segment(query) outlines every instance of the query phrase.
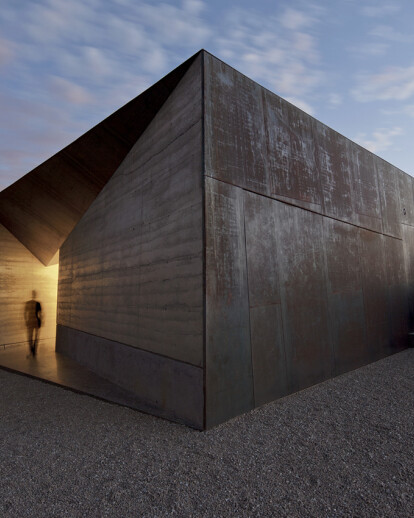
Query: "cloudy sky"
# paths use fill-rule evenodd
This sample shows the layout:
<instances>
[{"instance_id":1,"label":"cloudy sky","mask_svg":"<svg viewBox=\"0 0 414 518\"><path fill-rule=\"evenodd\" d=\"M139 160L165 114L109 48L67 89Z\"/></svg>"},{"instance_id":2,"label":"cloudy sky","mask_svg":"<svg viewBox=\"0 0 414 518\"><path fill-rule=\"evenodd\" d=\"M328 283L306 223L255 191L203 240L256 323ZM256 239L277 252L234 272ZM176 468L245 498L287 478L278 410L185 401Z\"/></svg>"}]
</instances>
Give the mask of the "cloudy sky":
<instances>
[{"instance_id":1,"label":"cloudy sky","mask_svg":"<svg viewBox=\"0 0 414 518\"><path fill-rule=\"evenodd\" d=\"M409 173L414 175L414 30L414 2L410 0L244 0L229 2L213 0L0 0L0 189L4 188L49 157L148 87L197 51L204 48L271 90L292 102L331 127Z\"/></svg>"}]
</instances>

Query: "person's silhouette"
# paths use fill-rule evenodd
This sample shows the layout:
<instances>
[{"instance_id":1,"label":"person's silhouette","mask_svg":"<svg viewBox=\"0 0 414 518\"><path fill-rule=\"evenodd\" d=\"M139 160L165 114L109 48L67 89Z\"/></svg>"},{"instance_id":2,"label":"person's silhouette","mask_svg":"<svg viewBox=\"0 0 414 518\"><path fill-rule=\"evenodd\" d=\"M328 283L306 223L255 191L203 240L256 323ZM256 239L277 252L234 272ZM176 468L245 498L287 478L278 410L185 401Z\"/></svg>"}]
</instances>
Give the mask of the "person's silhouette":
<instances>
[{"instance_id":1,"label":"person's silhouette","mask_svg":"<svg viewBox=\"0 0 414 518\"><path fill-rule=\"evenodd\" d=\"M38 338L39 336L39 330L41 326L41 304L36 299L36 291L32 290L32 299L26 302L25 307L25 311L24 316L27 329L29 345L31 354L34 356L36 355Z\"/></svg>"}]
</instances>

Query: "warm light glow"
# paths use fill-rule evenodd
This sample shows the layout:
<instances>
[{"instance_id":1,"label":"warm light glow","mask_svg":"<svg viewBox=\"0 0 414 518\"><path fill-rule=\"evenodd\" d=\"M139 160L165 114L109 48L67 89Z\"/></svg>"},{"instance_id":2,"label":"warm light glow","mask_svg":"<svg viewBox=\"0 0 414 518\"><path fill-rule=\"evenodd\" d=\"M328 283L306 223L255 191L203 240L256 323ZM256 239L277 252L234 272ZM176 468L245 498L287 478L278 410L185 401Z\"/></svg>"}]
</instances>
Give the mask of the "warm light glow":
<instances>
[{"instance_id":1,"label":"warm light glow","mask_svg":"<svg viewBox=\"0 0 414 518\"><path fill-rule=\"evenodd\" d=\"M25 320L25 311L26 303L32 299L32 292L36 291L36 300L41 303L42 313L42 324L38 334L41 341L46 338L54 340L56 332L56 317L58 270L58 264L46 267L37 259L4 227L0 225L0 248L2 252L0 259L0 345L23 342L27 342L27 328Z\"/></svg>"}]
</instances>

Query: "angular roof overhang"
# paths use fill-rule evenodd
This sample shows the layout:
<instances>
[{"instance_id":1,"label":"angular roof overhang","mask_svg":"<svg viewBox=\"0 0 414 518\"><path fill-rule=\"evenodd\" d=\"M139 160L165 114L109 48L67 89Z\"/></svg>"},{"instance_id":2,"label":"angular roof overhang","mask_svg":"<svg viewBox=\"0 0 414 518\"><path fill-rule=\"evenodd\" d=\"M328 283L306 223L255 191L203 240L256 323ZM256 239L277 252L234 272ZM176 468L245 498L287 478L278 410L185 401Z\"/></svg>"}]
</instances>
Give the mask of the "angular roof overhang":
<instances>
[{"instance_id":1,"label":"angular roof overhang","mask_svg":"<svg viewBox=\"0 0 414 518\"><path fill-rule=\"evenodd\" d=\"M57 252L74 227L113 174L184 75L198 54L197 53L148 89L80 137L0 193L0 223L4 226L45 265L53 264L58 256Z\"/></svg>"}]
</instances>

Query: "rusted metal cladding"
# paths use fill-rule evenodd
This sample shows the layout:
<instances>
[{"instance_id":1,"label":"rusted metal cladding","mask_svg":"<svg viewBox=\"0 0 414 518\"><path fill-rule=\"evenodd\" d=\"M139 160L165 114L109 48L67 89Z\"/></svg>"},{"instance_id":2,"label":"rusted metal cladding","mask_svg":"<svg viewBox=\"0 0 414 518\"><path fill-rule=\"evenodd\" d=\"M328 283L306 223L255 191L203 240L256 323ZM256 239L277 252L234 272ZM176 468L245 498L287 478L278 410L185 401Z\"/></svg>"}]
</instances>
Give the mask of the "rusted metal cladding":
<instances>
[{"instance_id":1,"label":"rusted metal cladding","mask_svg":"<svg viewBox=\"0 0 414 518\"><path fill-rule=\"evenodd\" d=\"M354 143L348 141L348 152L351 159L351 163L353 180L354 204L355 217L354 221L357 226L378 232L382 232L382 224L378 186L378 180L374 164L373 155Z\"/></svg>"},{"instance_id":2,"label":"rusted metal cladding","mask_svg":"<svg viewBox=\"0 0 414 518\"><path fill-rule=\"evenodd\" d=\"M206 402L207 423L209 427L254 408L252 361L250 342L249 296L248 292L244 221L244 205L243 190L224 183L207 178L205 186L206 204L208 210L206 216L206 329L208 330L206 338L206 391L208 395Z\"/></svg>"},{"instance_id":3,"label":"rusted metal cladding","mask_svg":"<svg viewBox=\"0 0 414 518\"><path fill-rule=\"evenodd\" d=\"M357 227L328 218L324 218L323 226L324 238L323 243L326 259L327 299L329 314L329 322L333 351L334 373L339 374L348 371L368 362L368 355L365 322L359 240L359 232Z\"/></svg>"},{"instance_id":4,"label":"rusted metal cladding","mask_svg":"<svg viewBox=\"0 0 414 518\"><path fill-rule=\"evenodd\" d=\"M406 281L404 253L404 245L403 241L384 236L383 239L385 264L387 283L386 287L387 291L387 302L388 308L387 312L388 322L388 339L386 344L385 353L390 354L403 349L406 342L407 334L409 330L409 307L407 303L409 290Z\"/></svg>"},{"instance_id":5,"label":"rusted metal cladding","mask_svg":"<svg viewBox=\"0 0 414 518\"><path fill-rule=\"evenodd\" d=\"M377 172L381 207L382 213L382 232L387 235L402 239L400 219L403 216L400 204L399 183L399 170L378 157L373 155L374 162L374 166ZM403 175L409 178L404 172Z\"/></svg>"},{"instance_id":6,"label":"rusted metal cladding","mask_svg":"<svg viewBox=\"0 0 414 518\"><path fill-rule=\"evenodd\" d=\"M402 349L407 343L407 332L414 313L414 294L411 286L414 278L414 218L413 185L410 177L322 124L213 57L205 53L205 199L206 279L206 426L211 426L250 408L355 368Z\"/></svg>"},{"instance_id":7,"label":"rusted metal cladding","mask_svg":"<svg viewBox=\"0 0 414 518\"><path fill-rule=\"evenodd\" d=\"M250 331L252 355L255 407L282 396L288 393L285 345L284 343L281 289L276 229L276 217L273 200L245 191L244 219L245 225L245 241L247 261L248 293L250 312Z\"/></svg>"},{"instance_id":8,"label":"rusted metal cladding","mask_svg":"<svg viewBox=\"0 0 414 518\"><path fill-rule=\"evenodd\" d=\"M411 177L321 123L212 56L205 54L205 102L206 106L205 121L206 135L205 158L205 169L206 175L279 200L364 228L400 238L400 221L414 224L413 188Z\"/></svg>"},{"instance_id":9,"label":"rusted metal cladding","mask_svg":"<svg viewBox=\"0 0 414 518\"><path fill-rule=\"evenodd\" d=\"M324 263L323 232L323 218L319 215L280 203L273 202L276 219L276 232L278 247L278 260L281 278L284 333L289 392L296 391L332 376L333 365L328 324L328 307L326 297L326 284Z\"/></svg>"},{"instance_id":10,"label":"rusted metal cladding","mask_svg":"<svg viewBox=\"0 0 414 518\"><path fill-rule=\"evenodd\" d=\"M263 120L263 113L262 88L257 84L212 56L205 54L206 77L205 84L205 101L206 105L205 120L206 135L205 150L205 174L222 181L248 189L254 192L269 194L269 188L268 170L266 162L266 141Z\"/></svg>"},{"instance_id":11,"label":"rusted metal cladding","mask_svg":"<svg viewBox=\"0 0 414 518\"><path fill-rule=\"evenodd\" d=\"M409 311L408 323L409 331L414 333L414 226L402 225L403 243L403 249L405 269L405 283L408 300L408 313Z\"/></svg>"},{"instance_id":12,"label":"rusted metal cladding","mask_svg":"<svg viewBox=\"0 0 414 518\"><path fill-rule=\"evenodd\" d=\"M401 211L400 212L400 222L405 225L414 226L414 208L413 199L414 195L413 188L413 178L409 176L400 170L395 170L398 178L398 183L400 202Z\"/></svg>"},{"instance_id":13,"label":"rusted metal cladding","mask_svg":"<svg viewBox=\"0 0 414 518\"><path fill-rule=\"evenodd\" d=\"M263 89L264 109L265 117L262 121L266 131L266 156L270 180L270 195L277 199L286 200L284 199L295 200L297 205L316 210L320 212L322 208L322 201L319 172L316 167L315 147L313 136L313 126L311 117L300 111L298 116L298 111L295 107Z\"/></svg>"},{"instance_id":14,"label":"rusted metal cladding","mask_svg":"<svg viewBox=\"0 0 414 518\"><path fill-rule=\"evenodd\" d=\"M319 178L322 192L322 207L325 215L347 222L354 222L353 198L352 177L351 161L348 152L348 143L346 138L330 129L318 121L313 120L312 133L312 147L315 153L315 167L312 174L319 174ZM316 134L318 138L313 138Z\"/></svg>"},{"instance_id":15,"label":"rusted metal cladding","mask_svg":"<svg viewBox=\"0 0 414 518\"><path fill-rule=\"evenodd\" d=\"M365 318L367 334L367 339L368 361L374 361L384 356L388 341L387 284L383 238L381 234L371 232L364 229L359 229L362 282L364 297Z\"/></svg>"}]
</instances>

